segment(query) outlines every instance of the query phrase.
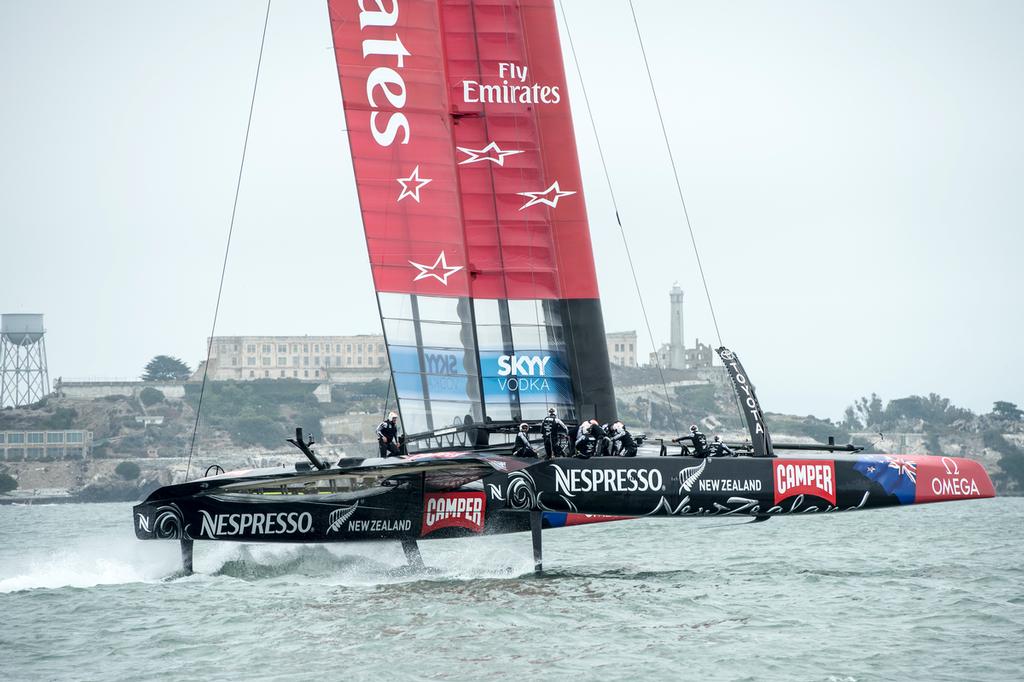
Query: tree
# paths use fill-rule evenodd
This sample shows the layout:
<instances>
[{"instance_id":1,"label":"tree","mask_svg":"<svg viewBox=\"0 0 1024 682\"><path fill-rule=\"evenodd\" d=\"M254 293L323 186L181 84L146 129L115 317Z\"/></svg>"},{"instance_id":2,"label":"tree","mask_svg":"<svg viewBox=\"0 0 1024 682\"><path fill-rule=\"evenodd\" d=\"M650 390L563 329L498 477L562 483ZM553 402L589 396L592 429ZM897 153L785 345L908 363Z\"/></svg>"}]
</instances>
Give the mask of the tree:
<instances>
[{"instance_id":1,"label":"tree","mask_svg":"<svg viewBox=\"0 0 1024 682\"><path fill-rule=\"evenodd\" d=\"M151 387L144 387L139 394L139 398L144 406L149 407L163 401L165 398L164 394L160 391Z\"/></svg>"},{"instance_id":2,"label":"tree","mask_svg":"<svg viewBox=\"0 0 1024 682\"><path fill-rule=\"evenodd\" d=\"M187 364L178 358L165 355L157 355L145 367L145 374L141 377L143 381L182 381L190 377L191 371Z\"/></svg>"},{"instance_id":3,"label":"tree","mask_svg":"<svg viewBox=\"0 0 1024 682\"><path fill-rule=\"evenodd\" d=\"M864 396L855 403L855 409L859 418L859 422L869 429L875 430L882 427L883 415L883 405L881 400L877 394L873 393L870 400Z\"/></svg>"},{"instance_id":4,"label":"tree","mask_svg":"<svg viewBox=\"0 0 1024 682\"><path fill-rule=\"evenodd\" d=\"M1024 420L1024 411L1018 409L1017 405L1011 402L1001 401L996 401L993 406L992 415L999 419L1010 421L1019 421Z\"/></svg>"},{"instance_id":5,"label":"tree","mask_svg":"<svg viewBox=\"0 0 1024 682\"><path fill-rule=\"evenodd\" d=\"M848 431L858 431L864 428L864 426L857 417L857 413L853 405L849 405L844 412L844 419L841 426Z\"/></svg>"},{"instance_id":6,"label":"tree","mask_svg":"<svg viewBox=\"0 0 1024 682\"><path fill-rule=\"evenodd\" d=\"M133 480L138 478L141 472L140 468L136 463L128 461L123 461L116 466L115 473L126 480Z\"/></svg>"}]
</instances>

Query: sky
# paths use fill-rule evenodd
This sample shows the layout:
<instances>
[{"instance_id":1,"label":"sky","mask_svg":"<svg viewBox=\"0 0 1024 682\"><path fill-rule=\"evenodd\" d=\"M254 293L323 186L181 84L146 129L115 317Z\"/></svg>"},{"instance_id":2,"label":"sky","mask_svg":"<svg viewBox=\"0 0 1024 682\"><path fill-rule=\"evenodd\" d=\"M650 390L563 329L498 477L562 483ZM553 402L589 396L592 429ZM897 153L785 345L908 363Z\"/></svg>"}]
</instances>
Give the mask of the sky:
<instances>
[{"instance_id":1,"label":"sky","mask_svg":"<svg viewBox=\"0 0 1024 682\"><path fill-rule=\"evenodd\" d=\"M875 391L885 399L936 392L978 412L988 411L996 399L1024 404L1024 374L1014 356L1024 329L1024 206L1024 77L1024 2L696 2L633 0L723 340L743 359L766 410L837 418L852 400ZM235 190L266 5L250 1L153 3L0 1L0 312L43 312L51 378L134 378L155 354L178 355L194 367L205 355ZM377 334L380 329L356 199L325 1L277 0L272 7L216 334ZM651 348L565 32L571 31L623 225L657 343L668 340L668 291L676 281L685 290L685 337L718 343L679 200L627 1L564 0L562 41L607 330L637 330L643 355Z\"/></svg>"}]
</instances>

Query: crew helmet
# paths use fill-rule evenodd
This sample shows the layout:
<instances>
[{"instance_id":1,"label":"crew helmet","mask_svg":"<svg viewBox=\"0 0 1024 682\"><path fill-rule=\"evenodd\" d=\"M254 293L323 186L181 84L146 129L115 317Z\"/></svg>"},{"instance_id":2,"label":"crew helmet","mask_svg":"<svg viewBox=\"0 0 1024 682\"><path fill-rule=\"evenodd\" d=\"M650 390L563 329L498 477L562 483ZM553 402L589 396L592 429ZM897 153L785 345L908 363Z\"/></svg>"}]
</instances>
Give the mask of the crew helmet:
<instances>
[{"instance_id":1,"label":"crew helmet","mask_svg":"<svg viewBox=\"0 0 1024 682\"><path fill-rule=\"evenodd\" d=\"M690 427L690 431L693 433L695 433L698 431L698 427L695 425L691 425Z\"/></svg>"},{"instance_id":2,"label":"crew helmet","mask_svg":"<svg viewBox=\"0 0 1024 682\"><path fill-rule=\"evenodd\" d=\"M393 422L398 420L398 415L396 412L392 411L388 413L388 421L392 421Z\"/></svg>"},{"instance_id":3,"label":"crew helmet","mask_svg":"<svg viewBox=\"0 0 1024 682\"><path fill-rule=\"evenodd\" d=\"M557 413L556 412L555 408L551 407L549 408L548 409L548 414L550 415L554 415Z\"/></svg>"},{"instance_id":4,"label":"crew helmet","mask_svg":"<svg viewBox=\"0 0 1024 682\"><path fill-rule=\"evenodd\" d=\"M719 443L720 441L720 436L716 435L715 435L713 439L713 440L715 443Z\"/></svg>"},{"instance_id":5,"label":"crew helmet","mask_svg":"<svg viewBox=\"0 0 1024 682\"><path fill-rule=\"evenodd\" d=\"M520 431L527 432L529 429L529 424L525 423L521 423L519 427Z\"/></svg>"}]
</instances>

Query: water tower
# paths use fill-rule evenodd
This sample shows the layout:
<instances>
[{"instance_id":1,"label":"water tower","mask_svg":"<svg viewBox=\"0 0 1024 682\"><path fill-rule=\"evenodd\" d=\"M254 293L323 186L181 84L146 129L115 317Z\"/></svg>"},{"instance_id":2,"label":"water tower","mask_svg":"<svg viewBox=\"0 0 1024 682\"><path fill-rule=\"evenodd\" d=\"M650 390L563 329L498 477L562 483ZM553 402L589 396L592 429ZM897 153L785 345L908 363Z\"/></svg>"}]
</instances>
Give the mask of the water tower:
<instances>
[{"instance_id":1,"label":"water tower","mask_svg":"<svg viewBox=\"0 0 1024 682\"><path fill-rule=\"evenodd\" d=\"M43 314L1 314L0 319L0 407L18 407L38 402L50 393L44 337Z\"/></svg>"}]
</instances>

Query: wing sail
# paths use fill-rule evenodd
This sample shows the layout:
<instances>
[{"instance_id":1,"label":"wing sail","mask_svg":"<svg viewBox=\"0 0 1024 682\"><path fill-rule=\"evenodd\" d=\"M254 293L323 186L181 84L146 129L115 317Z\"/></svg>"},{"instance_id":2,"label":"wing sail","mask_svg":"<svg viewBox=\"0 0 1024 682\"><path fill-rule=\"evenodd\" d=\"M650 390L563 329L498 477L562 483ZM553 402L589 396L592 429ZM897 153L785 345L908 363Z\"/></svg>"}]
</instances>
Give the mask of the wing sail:
<instances>
[{"instance_id":1,"label":"wing sail","mask_svg":"<svg viewBox=\"0 0 1024 682\"><path fill-rule=\"evenodd\" d=\"M456 424L538 419L552 405L568 418L613 418L615 407L588 224L554 9L552 0L329 0L332 30L353 163L369 255L404 429L411 434Z\"/></svg>"}]
</instances>

